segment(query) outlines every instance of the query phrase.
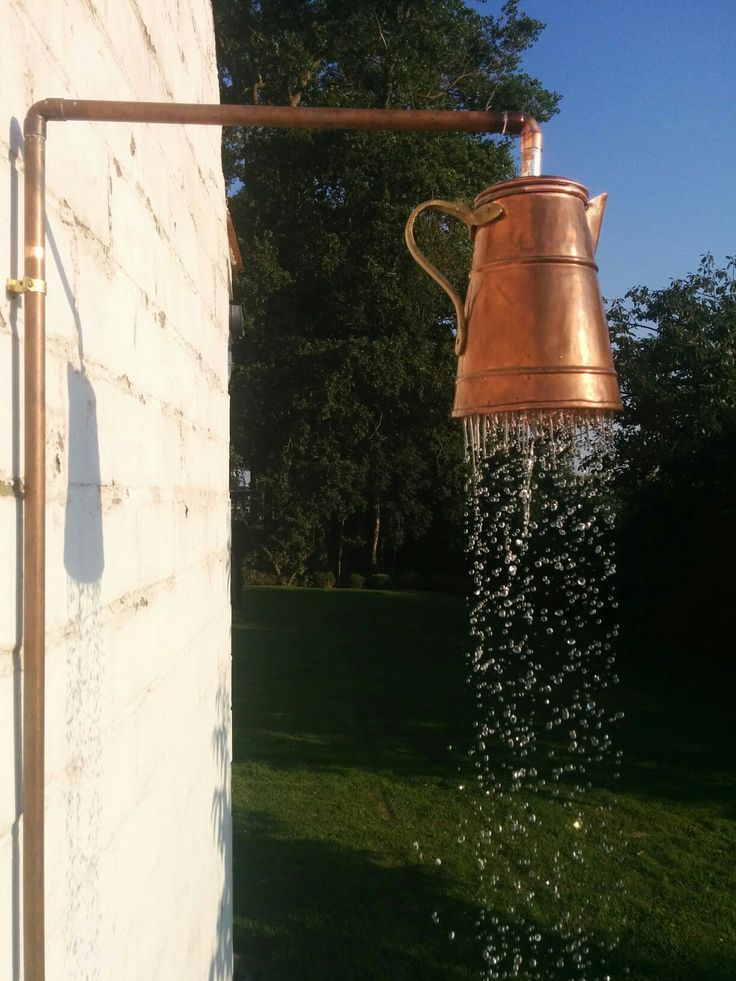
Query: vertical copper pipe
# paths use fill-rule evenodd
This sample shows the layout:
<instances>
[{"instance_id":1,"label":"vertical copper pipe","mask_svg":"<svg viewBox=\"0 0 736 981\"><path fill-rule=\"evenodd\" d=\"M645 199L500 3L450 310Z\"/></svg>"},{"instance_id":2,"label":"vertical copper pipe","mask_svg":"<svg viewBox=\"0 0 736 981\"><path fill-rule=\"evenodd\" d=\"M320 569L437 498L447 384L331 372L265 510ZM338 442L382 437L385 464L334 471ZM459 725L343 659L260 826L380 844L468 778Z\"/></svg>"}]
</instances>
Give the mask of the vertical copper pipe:
<instances>
[{"instance_id":1,"label":"vertical copper pipe","mask_svg":"<svg viewBox=\"0 0 736 981\"><path fill-rule=\"evenodd\" d=\"M43 292L30 290L25 293L24 316L25 389L24 395L25 431L24 583L23 652L23 906L24 981L44 981L44 714L45 662L45 297ZM39 284L45 281L45 122L41 116L30 116L26 119L24 160L25 192L24 205L25 277Z\"/></svg>"},{"instance_id":2,"label":"vertical copper pipe","mask_svg":"<svg viewBox=\"0 0 736 981\"><path fill-rule=\"evenodd\" d=\"M542 162L543 140L542 132L537 122L531 117L520 113L514 115L523 117L519 131L521 139L521 176L542 176Z\"/></svg>"},{"instance_id":3,"label":"vertical copper pipe","mask_svg":"<svg viewBox=\"0 0 736 981\"><path fill-rule=\"evenodd\" d=\"M24 981L44 981L44 760L45 604L45 296L38 285L45 282L45 141L47 120L63 121L70 120L271 127L496 133L522 136L522 176L541 174L542 134L534 119L524 113L415 110L335 109L299 107L212 105L47 99L32 105L25 119L25 295L24 318L25 369L25 445L23 694L23 897Z\"/></svg>"}]
</instances>

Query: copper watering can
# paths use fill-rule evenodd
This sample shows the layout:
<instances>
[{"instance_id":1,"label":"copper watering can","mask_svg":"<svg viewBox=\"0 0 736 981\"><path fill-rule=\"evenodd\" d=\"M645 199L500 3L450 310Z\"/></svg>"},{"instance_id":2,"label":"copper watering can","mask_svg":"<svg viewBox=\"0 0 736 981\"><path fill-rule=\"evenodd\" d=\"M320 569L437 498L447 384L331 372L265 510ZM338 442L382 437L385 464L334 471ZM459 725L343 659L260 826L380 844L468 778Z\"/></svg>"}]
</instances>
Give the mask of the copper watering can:
<instances>
[{"instance_id":1,"label":"copper watering can","mask_svg":"<svg viewBox=\"0 0 736 981\"><path fill-rule=\"evenodd\" d=\"M456 351L458 359L454 416L513 411L582 410L589 413L618 411L622 408L594 260L607 194L589 200L586 187L564 178L535 176L510 179L491 186L477 196L472 210L463 203L430 199L412 211L406 226L406 242L413 257L453 300L457 318ZM448 281L418 250L413 236L414 221L424 209L436 210L465 222L475 243L467 296L464 303Z\"/></svg>"}]
</instances>

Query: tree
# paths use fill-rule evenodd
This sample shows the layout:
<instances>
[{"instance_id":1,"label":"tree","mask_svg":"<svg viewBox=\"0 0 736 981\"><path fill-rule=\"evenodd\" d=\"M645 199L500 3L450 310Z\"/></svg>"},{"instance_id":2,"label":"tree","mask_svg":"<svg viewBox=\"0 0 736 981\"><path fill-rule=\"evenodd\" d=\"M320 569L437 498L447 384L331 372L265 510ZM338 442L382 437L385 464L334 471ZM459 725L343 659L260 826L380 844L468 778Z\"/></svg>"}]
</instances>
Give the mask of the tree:
<instances>
[{"instance_id":1,"label":"tree","mask_svg":"<svg viewBox=\"0 0 736 981\"><path fill-rule=\"evenodd\" d=\"M612 305L609 315L625 407L618 436L622 501L624 586L639 613L651 621L658 632L702 646L704 639L730 647L730 610L736 597L733 585L733 557L736 544L736 508L733 501L736 484L736 260L729 258L724 268L718 268L711 256L704 256L698 271L661 290L634 289Z\"/></svg>"},{"instance_id":2,"label":"tree","mask_svg":"<svg viewBox=\"0 0 736 981\"><path fill-rule=\"evenodd\" d=\"M262 555L282 553L290 575L301 576L309 566L328 565L340 576L345 542L362 542L364 568L390 563L405 540L423 535L437 518L454 519L459 532L463 477L459 428L449 420L454 364L450 303L413 264L403 245L403 226L413 205L432 196L471 199L487 184L513 174L510 141L463 135L243 130L226 135L224 154L234 220L241 238L245 272L237 286L246 311L246 330L236 346L232 391L234 463L252 474L252 520L263 530ZM554 112L558 98L519 70L522 55L543 26L519 12L517 2L506 3L499 17L483 17L459 0L354 0L349 5L335 0L215 0L215 10L223 100L339 106L523 109L544 120ZM424 248L457 285L466 278L471 253L465 229L429 216L420 231Z\"/></svg>"}]
</instances>

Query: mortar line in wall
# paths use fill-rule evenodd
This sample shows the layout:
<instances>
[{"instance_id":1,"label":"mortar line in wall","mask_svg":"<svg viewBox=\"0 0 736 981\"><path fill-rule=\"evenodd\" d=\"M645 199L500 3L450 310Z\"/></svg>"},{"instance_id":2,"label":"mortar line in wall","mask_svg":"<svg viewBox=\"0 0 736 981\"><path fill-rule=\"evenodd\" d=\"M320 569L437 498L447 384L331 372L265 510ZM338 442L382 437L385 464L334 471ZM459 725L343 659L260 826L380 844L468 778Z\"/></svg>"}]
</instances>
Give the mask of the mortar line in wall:
<instances>
[{"instance_id":1,"label":"mortar line in wall","mask_svg":"<svg viewBox=\"0 0 736 981\"><path fill-rule=\"evenodd\" d=\"M191 773L191 777L187 784L187 792L183 798L181 806L177 813L181 821L185 820L186 814L186 802L191 798L198 787L201 770L199 774L195 771ZM205 697L198 702L196 709L201 709L205 704ZM174 737L169 740L169 745L173 747L178 743ZM185 763L180 764L180 770L187 772L189 769ZM211 699L213 692L210 691L206 693ZM155 781L155 776L151 779ZM109 842L112 842L112 837Z\"/></svg>"},{"instance_id":2,"label":"mortar line in wall","mask_svg":"<svg viewBox=\"0 0 736 981\"><path fill-rule=\"evenodd\" d=\"M215 614L200 626L196 633L188 638L185 646L171 652L164 668L148 679L143 687L136 692L119 710L110 724L100 728L100 738L106 738L112 743L112 737L132 718L136 716L142 703L172 677L183 658L187 658L197 648L201 646L206 634L211 634L213 626L222 622L221 614ZM62 767L47 771L46 784L51 788L75 770L72 762ZM194 711L204 704L206 695L210 692L204 692L196 701ZM140 789L139 799L145 797L145 791L151 781L147 781ZM218 674L216 682L211 688L219 687L223 678ZM218 656L224 660L230 655L223 653ZM175 732L171 738L172 743L177 741ZM206 656L211 658L211 650Z\"/></svg>"},{"instance_id":3,"label":"mortar line in wall","mask_svg":"<svg viewBox=\"0 0 736 981\"><path fill-rule=\"evenodd\" d=\"M82 229L84 240L94 242L105 261L117 275L121 275L133 286L137 293L146 303L154 299L133 277L115 254L112 245L112 239L109 245L78 216L68 200L64 197L56 194L51 186L47 193L51 206L48 210L68 227ZM172 239L154 211L142 185L136 180L132 183L126 182L136 197L138 203L154 222L154 227L161 230L160 239L192 294L200 299L204 310L209 316L209 322L220 336L227 336L228 328L223 319L209 301L209 295L200 290L199 285L175 249L176 241ZM229 284L224 276L218 276L221 285L225 291L229 290ZM164 307L154 300L155 309L166 313ZM225 225L222 223L223 241L226 242ZM71 220L67 220L64 214L67 209L71 216ZM193 225L196 229L196 221L190 211ZM193 345L192 350L203 356ZM118 160L115 155L111 154L111 159ZM213 262L213 269L220 268ZM223 255L227 255L227 250L223 248Z\"/></svg>"},{"instance_id":4,"label":"mortar line in wall","mask_svg":"<svg viewBox=\"0 0 736 981\"><path fill-rule=\"evenodd\" d=\"M176 900L167 910L168 915L162 924L162 931L168 936L176 936L178 932L176 924L181 922L181 909L194 906L201 913L201 904L196 903L196 899L190 897L185 907L187 893L185 889L178 889L176 893ZM149 976L156 979L178 977L178 974L171 974L172 964L167 958L167 951L160 946L156 953L155 972ZM146 870L146 875L142 882L142 887L145 891L148 884L160 881L162 864L164 855L160 855L156 862ZM222 883L218 883L218 887L216 891L217 900L213 905L216 921L221 898ZM180 863L175 863L176 870L180 873L182 885L186 885L189 880ZM184 956L183 963L185 972L187 961ZM179 948L175 947L177 953L181 954Z\"/></svg>"},{"instance_id":5,"label":"mortar line in wall","mask_svg":"<svg viewBox=\"0 0 736 981\"><path fill-rule=\"evenodd\" d=\"M202 43L202 37L204 32L200 32L193 29L188 33L186 48L192 45L196 46L202 58L202 65L211 69L214 65L215 73L217 73L215 49L210 50L205 48ZM171 16L170 11L167 11L166 16L171 27L172 37L177 38L177 48L180 54L185 54L185 51L179 45L179 38L183 32L178 30ZM213 13L211 3L206 4L210 18L209 23L210 30L209 35L214 38L215 34Z\"/></svg>"},{"instance_id":6,"label":"mortar line in wall","mask_svg":"<svg viewBox=\"0 0 736 981\"><path fill-rule=\"evenodd\" d=\"M100 145L106 151L109 158L115 160L122 166L119 156L125 158L119 148L114 146L101 128L102 123L91 123L91 130ZM158 133L159 127L146 127L146 131L158 147L161 159L165 160L172 182L178 187L179 174L171 167L166 149ZM23 153L14 147L4 138L0 138L0 146L15 157L17 170L20 178L24 176L24 162ZM60 205L62 201L68 205L66 199L55 193L53 185L46 188L47 200L56 203L56 212L62 220ZM180 195L184 208L189 216L193 228L197 228L197 219L189 205L189 198L183 191ZM197 281L191 276L186 265L182 263L178 255L174 254L182 271L186 276L190 286L200 295L197 289ZM145 203L145 189L135 177L134 182L128 184L138 194L139 202ZM208 181L211 191L219 198L221 190L224 197L226 190L223 176L222 188L215 179ZM193 160L198 156L193 144L186 134L186 129L182 128L188 152ZM224 217L222 221L218 222L222 239L225 244L223 254L227 254L227 235ZM88 230L105 253L109 247L89 228ZM225 274L218 278L224 287L228 288L228 280ZM113 260L117 268L124 272L126 271L117 261ZM172 240L166 232L166 244L172 244ZM216 313L205 303L206 307L212 314ZM169 127L174 133L177 127ZM144 125L146 124L129 124L131 126ZM140 198L143 191L144 198ZM68 125L74 125L73 121ZM165 227L161 226L165 232Z\"/></svg>"},{"instance_id":7,"label":"mortar line in wall","mask_svg":"<svg viewBox=\"0 0 736 981\"><path fill-rule=\"evenodd\" d=\"M199 288L199 284L174 248L175 242L154 210L143 186L136 176L128 171L129 176L127 182L145 211L149 213L163 234L162 238L191 291L202 299L204 307L211 316L211 322L217 326L218 332L225 333L226 325L219 326L220 319L208 301L208 297ZM81 221L65 197L55 192L54 185L50 184L46 189L47 199L56 207L50 207L48 212L54 212L64 224L70 224L64 220L62 212L65 205L71 212L75 223L87 230L89 237L98 243L102 252L127 279L133 283L143 296L148 296L145 292L115 257L110 254L110 248L91 228ZM157 127L146 127L147 132L159 150L159 157L165 161L171 183L179 189L179 197L194 229L196 230L198 222L189 205L189 197L179 187L179 174L171 167L166 147L159 136ZM99 145L108 155L108 165L114 158L122 168L120 149L113 146L100 127L106 124L92 122L91 129ZM224 217L218 224L223 245L221 251L225 257L228 253L226 227ZM186 127L181 127L191 160L196 160L195 147L186 135ZM211 190L219 198L221 190L224 199L226 190L223 178L222 188L212 183ZM217 277L226 291L229 287L227 276L223 274ZM19 176L23 175L23 155L18 152ZM72 121L64 125L73 126L78 124ZM169 127L175 133L178 127ZM215 270L220 268L213 262ZM145 124L129 124L136 126Z\"/></svg>"},{"instance_id":8,"label":"mortar line in wall","mask_svg":"<svg viewBox=\"0 0 736 981\"><path fill-rule=\"evenodd\" d=\"M204 566L212 566L230 558L230 548L229 543L213 550L195 562L177 567L167 575L113 597L99 606L95 612L106 620L117 618L142 606L149 606L152 598L174 586L179 578ZM71 618L47 630L47 645L49 650L60 647L69 640L79 636L78 626L81 621Z\"/></svg>"},{"instance_id":9,"label":"mortar line in wall","mask_svg":"<svg viewBox=\"0 0 736 981\"><path fill-rule=\"evenodd\" d=\"M47 200L56 207L49 208L66 226L74 223L86 230L86 237L96 242L106 259L112 263L116 271L123 274L135 287L141 296L147 298L148 294L130 275L127 270L115 256L110 254L110 248L91 228L81 221L67 199L56 193L52 185L46 188ZM201 298L204 308L210 316L210 321L219 335L228 334L227 324L222 323L217 310L212 307L207 296L199 290L198 283L173 247L175 243L151 207L147 209L159 224L170 253L192 292ZM119 149L113 146L98 124L93 123L91 129L99 144L107 153L109 160L115 160L122 166L118 156L123 156ZM160 158L165 160L171 180L178 188L178 176L171 166L164 146L158 136L157 127L147 130L160 151ZM133 174L127 184L136 195L139 203L145 206L150 202L140 181ZM182 192L180 196L193 228L197 229L197 220L189 205L188 196ZM24 177L24 160L22 151L15 151L16 165L19 177ZM223 244L222 254L227 256L227 236L224 219L218 223ZM217 279L226 292L230 289L227 275L218 273ZM212 193L225 194L224 179L222 188L211 182ZM196 159L195 148L187 137L187 148L192 159ZM66 222L63 215L64 207L69 209L73 217L73 223ZM7 140L2 140L2 146L10 153L12 149ZM213 268L219 271L219 266L213 263Z\"/></svg>"},{"instance_id":10,"label":"mortar line in wall","mask_svg":"<svg viewBox=\"0 0 736 981\"><path fill-rule=\"evenodd\" d=\"M158 675L140 692L125 704L110 724L100 729L100 738L112 745L119 731L139 713L141 705L172 677L176 666L182 658L188 655L189 647L174 652L165 672ZM46 785L49 789L65 784L65 777L74 776L76 766L72 760L68 765L47 772ZM146 797L149 785L157 779L154 773L138 789L138 795L131 805L130 810L135 810L134 804ZM201 646L205 632L211 632L212 620L200 630L192 641L192 646L196 642ZM105 844L105 848L111 843L119 830L127 822L124 818L114 827ZM195 712L205 703L202 696L197 702L194 711ZM175 735L171 735L170 743L176 745L178 741ZM162 755L166 755L166 746L159 745Z\"/></svg>"},{"instance_id":11,"label":"mortar line in wall","mask_svg":"<svg viewBox=\"0 0 736 981\"><path fill-rule=\"evenodd\" d=\"M135 83L127 70L127 64L118 54L118 47L98 16L96 10L92 4L88 4L95 29L105 43L104 48L110 55L123 81L127 83L128 90L136 93L136 97L141 98L137 95ZM161 71L161 58L152 58L152 62L156 67L157 73L161 83L160 88L170 100L174 101L175 97L169 85L169 81ZM144 37L144 46L148 46L145 41L145 36L151 38L139 9L133 0L129 0L128 6ZM63 63L55 58L57 68L63 71ZM35 29L36 27L35 21L27 20ZM80 98L84 97L75 90L75 97ZM41 38L41 33L36 29L37 35ZM66 88L70 88L68 79Z\"/></svg>"},{"instance_id":12,"label":"mortar line in wall","mask_svg":"<svg viewBox=\"0 0 736 981\"><path fill-rule=\"evenodd\" d=\"M117 47L107 31L102 28L102 24L98 21L100 28L100 34L104 37L108 48L112 51L115 62L121 74L125 79L128 84L129 90L135 92L137 98L141 98L138 94L133 80L127 72L127 67L123 61L117 57ZM156 66L157 73L159 78L162 83L159 87L167 97L173 101L174 95L168 84L167 80L161 73L159 63L161 60L155 57L150 59L150 63ZM133 19L138 22L138 26L142 33L148 33L137 9L133 13ZM131 3L127 4L131 8Z\"/></svg>"},{"instance_id":13,"label":"mortar line in wall","mask_svg":"<svg viewBox=\"0 0 736 981\"><path fill-rule=\"evenodd\" d=\"M170 504L179 505L185 503L190 505L190 511L198 505L203 506L203 509L215 502L229 500L230 496L228 485L219 491L200 484L179 484L166 486L147 484L130 484L114 481L107 481L99 483L65 482L65 485L76 489L85 488L99 490L103 504L120 504L133 503L133 499L148 498L150 503L158 505ZM66 496L59 494L46 498L50 501L63 501Z\"/></svg>"},{"instance_id":14,"label":"mortar line in wall","mask_svg":"<svg viewBox=\"0 0 736 981\"><path fill-rule=\"evenodd\" d=\"M132 181L128 181L128 186L133 190L144 210L153 221L154 227L169 250L177 265L187 281L193 293L205 299L199 287L199 281L195 278L174 248L176 243L161 220L148 195L146 188L135 176ZM198 221L188 205L188 196L179 188L178 179L171 171L172 181L180 191L180 197L185 201L192 227L196 232ZM221 239L227 244L227 234L224 220L220 225ZM163 157L165 153L165 147L159 143L159 148ZM223 254L227 255L227 249L223 249ZM122 164L118 161L120 165L122 171Z\"/></svg>"},{"instance_id":15,"label":"mortar line in wall","mask_svg":"<svg viewBox=\"0 0 736 981\"><path fill-rule=\"evenodd\" d=\"M130 824L130 816L137 812L139 802L144 802L150 798L151 787L160 784L160 776L154 772L145 782L133 802L126 808L122 819L112 828L110 832L99 845L98 852L103 863L113 847L118 836ZM185 799L177 809L176 816L183 820L187 812L185 804L191 797L196 781L188 786ZM53 935L65 922L66 909L62 906L56 919L49 929L49 935ZM145 881L155 878L163 856L159 851L159 856L154 865L148 868ZM202 769L194 774L201 779ZM186 877L186 871L181 874ZM183 766L187 766L186 761Z\"/></svg>"},{"instance_id":16,"label":"mortar line in wall","mask_svg":"<svg viewBox=\"0 0 736 981\"><path fill-rule=\"evenodd\" d=\"M148 684L124 705L113 723L102 730L102 735L111 736L136 714L142 701L153 693L170 679L183 658L188 658L196 648L200 647L206 635L211 634L214 625L221 622L221 617L214 615L203 624L198 631L188 639L186 646L173 652L167 663L165 670L156 675ZM193 715L203 705L211 694L219 688L223 678L219 675L209 691L201 692L192 711ZM170 743L174 744L178 742L177 733L171 729ZM207 659L212 657L211 651L208 647ZM219 655L223 659L229 656L224 653ZM68 772L67 768L56 773Z\"/></svg>"},{"instance_id":17,"label":"mortar line in wall","mask_svg":"<svg viewBox=\"0 0 736 981\"><path fill-rule=\"evenodd\" d=\"M18 3L14 4L16 14L21 20L25 29L31 28L39 42L38 46L54 74L58 75L64 86L64 90L69 92L76 91L71 84L71 79L65 72L63 63L52 53L48 45L48 38L42 32L42 27L47 26L45 20L32 16L26 8ZM30 86L29 104L35 101L33 86ZM26 49L31 47L26 42Z\"/></svg>"},{"instance_id":18,"label":"mortar line in wall","mask_svg":"<svg viewBox=\"0 0 736 981\"><path fill-rule=\"evenodd\" d=\"M134 17L137 20L145 48L147 46L152 56L151 62L155 65L158 76L162 82L162 86L168 94L169 99L174 100L174 95L168 85L168 81L163 75L161 71L161 64L162 60L160 56L141 12L135 0L128 0L128 6L133 11Z\"/></svg>"},{"instance_id":19,"label":"mortar line in wall","mask_svg":"<svg viewBox=\"0 0 736 981\"><path fill-rule=\"evenodd\" d=\"M213 447L229 447L229 440L216 435L214 430L209 427L200 427L195 424L178 409L167 410L167 403L163 403L151 396L146 402L159 407L161 417L168 421L183 425L188 434L204 440ZM67 414L56 410L48 413L49 431L55 429L63 434L67 431ZM124 394L128 392L126 387L114 386ZM143 487L151 485L139 484L134 484L133 487ZM98 378L95 380L105 384L105 380ZM122 484L118 485L122 488L127 485Z\"/></svg>"},{"instance_id":20,"label":"mortar line in wall","mask_svg":"<svg viewBox=\"0 0 736 981\"><path fill-rule=\"evenodd\" d=\"M191 139L186 125L162 127L140 122L127 124L130 130L140 128L148 135L159 151L159 158L165 162L172 184L178 188L180 176L178 169L172 167L163 133L168 131L185 142L187 152L194 162L200 155ZM103 121L91 121L88 125L102 147L121 164L119 157L125 157L119 148L113 146L103 127L111 125ZM222 185L217 179L216 172L211 169L205 174L198 165L197 169L201 182L220 198L220 191L224 197L226 189L223 175ZM183 207L188 213L194 227L197 227L197 219L189 205L189 196L182 192L180 196ZM213 91L210 95L203 97L204 102L219 104L219 91ZM77 89L72 90L70 83L65 83L69 98L85 98ZM126 79L130 91L134 93L134 101L147 101L140 97L132 80ZM207 133L207 127L197 127L204 140ZM224 220L220 225L226 242L227 236ZM64 125L71 126L79 125L79 121L72 120ZM182 99L176 100L172 94L167 93L170 101L183 101ZM199 100L192 94L189 99L195 103ZM116 132L120 133L119 125Z\"/></svg>"},{"instance_id":21,"label":"mortar line in wall","mask_svg":"<svg viewBox=\"0 0 736 981\"><path fill-rule=\"evenodd\" d=\"M156 330L167 329L174 335L181 348L203 366L202 376L207 377L206 371L217 378L217 372L203 352L191 342L176 324L175 320L166 319L166 327L162 328L160 322L156 322L158 313L167 314L166 308L152 297L147 292L130 274L126 273L122 266L112 254L110 249L92 232L92 237L107 261L113 266L116 274L121 275L131 284L141 305L151 304L148 308L152 325ZM197 297L201 299L205 316L203 320L221 340L229 340L229 328L224 322L226 318L218 315L216 310L206 303L206 297L200 292L196 292ZM50 333L48 338L53 339L56 335ZM229 288L223 284L224 290Z\"/></svg>"},{"instance_id":22,"label":"mortar line in wall","mask_svg":"<svg viewBox=\"0 0 736 981\"><path fill-rule=\"evenodd\" d=\"M87 376L97 381L114 385L128 392L142 404L147 404L150 400L168 410L171 415L188 419L183 409L170 402L165 401L153 393L135 387L125 371L120 374L115 374L102 362L85 354L85 364ZM56 334L50 333L47 338L47 352L65 363L74 363L78 358L78 343L67 334ZM210 380L203 370L199 370L198 375L206 384L208 397L219 394L227 396L227 386L223 384L224 378L216 377L217 385L206 383ZM190 427L197 429L193 421Z\"/></svg>"},{"instance_id":23,"label":"mortar line in wall","mask_svg":"<svg viewBox=\"0 0 736 981\"><path fill-rule=\"evenodd\" d=\"M197 425L192 418L185 414L184 410L175 404L164 401L154 394L136 389L126 374L115 375L102 364L86 355L85 364L87 377L92 381L108 385L138 401L143 405L151 403L159 408L160 413L166 417L186 424L190 432L207 434L215 445L229 445L229 440L216 439L211 428ZM47 353L56 355L58 361L64 363L73 362L78 353L76 343L57 336L49 335L47 343ZM218 388L214 394L223 398L227 397L227 388ZM49 409L49 420L53 419L56 413Z\"/></svg>"},{"instance_id":24,"label":"mortar line in wall","mask_svg":"<svg viewBox=\"0 0 736 981\"><path fill-rule=\"evenodd\" d=\"M155 487L148 493L145 488L134 489L132 493L127 493L128 488L122 484L106 485L102 488L97 484L85 486L94 492L101 488L102 521L114 520L113 515L123 514L129 507L146 507L158 509L160 522L169 514L176 514L186 506L187 510L186 521L193 526L200 523L199 518L218 505L230 509L230 494L226 491L205 496L195 490L188 494L185 490L182 494L166 493L157 494ZM65 507L70 495L65 493L49 494L46 501L60 508ZM66 485L73 487L76 492L79 485Z\"/></svg>"}]
</instances>

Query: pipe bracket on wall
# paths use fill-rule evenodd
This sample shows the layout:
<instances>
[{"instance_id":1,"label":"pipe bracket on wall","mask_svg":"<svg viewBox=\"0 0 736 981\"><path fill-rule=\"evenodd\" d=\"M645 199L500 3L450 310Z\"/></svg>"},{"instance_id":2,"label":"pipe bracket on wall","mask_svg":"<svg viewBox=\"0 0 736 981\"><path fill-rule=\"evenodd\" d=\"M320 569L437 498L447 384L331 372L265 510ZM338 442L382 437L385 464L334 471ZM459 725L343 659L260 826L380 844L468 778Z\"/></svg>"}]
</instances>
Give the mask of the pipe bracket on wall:
<instances>
[{"instance_id":1,"label":"pipe bracket on wall","mask_svg":"<svg viewBox=\"0 0 736 981\"><path fill-rule=\"evenodd\" d=\"M47 285L45 280L28 277L21 279L7 279L6 284L6 291L13 294L19 295L27 293L47 293Z\"/></svg>"}]
</instances>

